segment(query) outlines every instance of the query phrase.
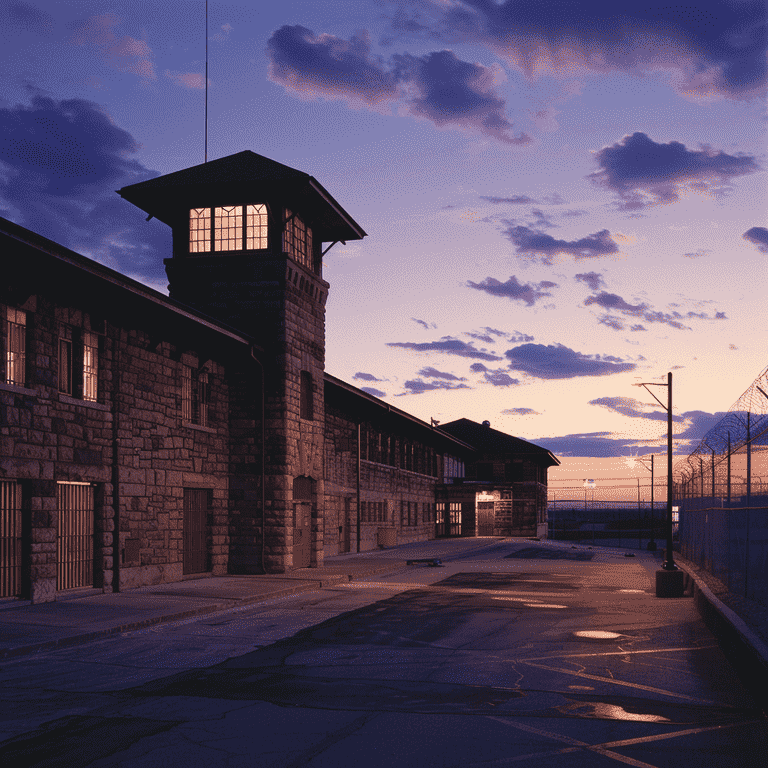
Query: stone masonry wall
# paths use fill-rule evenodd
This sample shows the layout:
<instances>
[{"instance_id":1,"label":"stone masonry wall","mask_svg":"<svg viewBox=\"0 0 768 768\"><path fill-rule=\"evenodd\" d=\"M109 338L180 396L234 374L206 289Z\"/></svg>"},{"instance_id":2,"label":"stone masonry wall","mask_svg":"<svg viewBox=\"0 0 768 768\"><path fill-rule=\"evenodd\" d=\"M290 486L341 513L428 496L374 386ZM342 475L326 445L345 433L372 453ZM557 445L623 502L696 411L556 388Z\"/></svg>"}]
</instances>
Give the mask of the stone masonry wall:
<instances>
[{"instance_id":1,"label":"stone masonry wall","mask_svg":"<svg viewBox=\"0 0 768 768\"><path fill-rule=\"evenodd\" d=\"M363 460L361 464L360 493L361 508L360 551L378 548L380 539L380 529L389 529L389 542L399 544L435 538L435 490L437 479L431 476L380 463ZM327 555L339 554L344 551L357 551L357 481L356 424L338 408L326 406L326 423L325 460L326 465L324 547Z\"/></svg>"},{"instance_id":2,"label":"stone masonry wall","mask_svg":"<svg viewBox=\"0 0 768 768\"><path fill-rule=\"evenodd\" d=\"M181 357L189 363L206 363L185 351L188 344L132 328L117 328L104 313L38 295L15 307L27 311L27 378L24 387L0 383L0 479L21 482L23 514L28 517L23 566L28 595L34 603L54 600L57 592L58 483L91 483L94 501L94 561L92 585L105 591L182 579L183 488L212 488L212 507L208 521L209 568L215 573L226 573L228 560L228 392L222 363L208 361L211 395L208 427L181 422ZM59 337L64 327L73 330L73 352L82 331L94 331L98 336L98 397L95 403L83 399L81 386L70 395L59 392ZM0 338L4 361L7 339Z\"/></svg>"}]
</instances>

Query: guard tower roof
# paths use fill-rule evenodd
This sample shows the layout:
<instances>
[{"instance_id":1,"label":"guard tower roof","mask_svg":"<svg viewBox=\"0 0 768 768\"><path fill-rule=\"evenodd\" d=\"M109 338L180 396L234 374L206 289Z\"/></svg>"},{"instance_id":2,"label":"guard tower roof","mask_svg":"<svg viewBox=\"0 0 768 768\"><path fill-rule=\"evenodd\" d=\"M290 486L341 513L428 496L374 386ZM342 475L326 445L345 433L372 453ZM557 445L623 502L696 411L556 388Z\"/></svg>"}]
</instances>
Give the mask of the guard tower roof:
<instances>
[{"instance_id":1,"label":"guard tower roof","mask_svg":"<svg viewBox=\"0 0 768 768\"><path fill-rule=\"evenodd\" d=\"M312 219L314 232L324 242L362 239L367 234L318 181L305 173L247 150L232 155L124 187L117 192L121 197L169 226L173 226L177 220L180 207L197 207L216 204L231 205L243 200L262 202L277 192Z\"/></svg>"}]
</instances>

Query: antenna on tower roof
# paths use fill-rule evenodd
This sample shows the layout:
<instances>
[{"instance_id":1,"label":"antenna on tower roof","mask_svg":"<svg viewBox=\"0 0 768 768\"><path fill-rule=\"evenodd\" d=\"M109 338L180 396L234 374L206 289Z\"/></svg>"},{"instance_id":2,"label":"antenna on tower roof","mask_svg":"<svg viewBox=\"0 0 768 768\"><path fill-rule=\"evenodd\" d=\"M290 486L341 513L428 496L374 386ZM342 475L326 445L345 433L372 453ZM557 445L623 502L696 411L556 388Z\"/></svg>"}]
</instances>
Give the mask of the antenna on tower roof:
<instances>
[{"instance_id":1,"label":"antenna on tower roof","mask_svg":"<svg viewBox=\"0 0 768 768\"><path fill-rule=\"evenodd\" d=\"M205 7L205 120L204 143L204 162L207 163L208 126L208 0L206 0Z\"/></svg>"}]
</instances>

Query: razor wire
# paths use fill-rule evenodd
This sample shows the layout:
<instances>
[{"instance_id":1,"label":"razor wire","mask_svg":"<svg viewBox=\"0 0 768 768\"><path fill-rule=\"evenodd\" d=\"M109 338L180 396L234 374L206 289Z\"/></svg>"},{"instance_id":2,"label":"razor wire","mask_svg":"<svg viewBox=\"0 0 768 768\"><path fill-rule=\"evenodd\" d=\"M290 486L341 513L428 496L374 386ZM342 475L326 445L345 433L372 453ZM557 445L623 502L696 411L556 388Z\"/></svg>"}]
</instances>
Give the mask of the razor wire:
<instances>
[{"instance_id":1,"label":"razor wire","mask_svg":"<svg viewBox=\"0 0 768 768\"><path fill-rule=\"evenodd\" d=\"M673 474L677 482L690 485L697 476L703 482L703 475L718 471L724 461L749 449L760 451L760 447L764 446L768 447L768 367L766 367L747 389L729 409L725 416L713 427L707 433L694 450L686 457L677 461L673 469Z\"/></svg>"}]
</instances>

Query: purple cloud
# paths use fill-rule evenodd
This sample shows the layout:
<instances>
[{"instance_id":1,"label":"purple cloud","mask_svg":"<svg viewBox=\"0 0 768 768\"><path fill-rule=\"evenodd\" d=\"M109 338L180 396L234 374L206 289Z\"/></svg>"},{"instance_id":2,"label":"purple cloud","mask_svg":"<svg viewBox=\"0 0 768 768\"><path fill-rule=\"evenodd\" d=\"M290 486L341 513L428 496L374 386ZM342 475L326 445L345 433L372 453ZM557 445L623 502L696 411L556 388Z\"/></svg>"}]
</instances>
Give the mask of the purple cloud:
<instances>
[{"instance_id":1,"label":"purple cloud","mask_svg":"<svg viewBox=\"0 0 768 768\"><path fill-rule=\"evenodd\" d=\"M606 309L613 309L621 311L628 314L638 314L643 312L648 307L645 304L631 305L618 295L608 293L603 291L596 295L590 296L583 302L587 306L592 304L596 304Z\"/></svg>"},{"instance_id":2,"label":"purple cloud","mask_svg":"<svg viewBox=\"0 0 768 768\"><path fill-rule=\"evenodd\" d=\"M359 380L373 382L379 382L384 380L380 379L369 373L361 372L356 372L353 377L354 380Z\"/></svg>"},{"instance_id":3,"label":"purple cloud","mask_svg":"<svg viewBox=\"0 0 768 768\"><path fill-rule=\"evenodd\" d=\"M561 344L550 345L524 344L506 351L505 355L510 361L509 368L523 372L535 378L550 379L563 379L587 376L602 376L636 369L636 364L624 361L620 358L608 355L587 355L573 350Z\"/></svg>"},{"instance_id":4,"label":"purple cloud","mask_svg":"<svg viewBox=\"0 0 768 768\"><path fill-rule=\"evenodd\" d=\"M270 79L304 98L323 96L327 98L340 98L372 106L398 98L400 93L396 76L388 70L381 59L371 56L369 35L363 31L351 37L349 41L327 34L315 35L313 31L300 25L284 25L274 32L267 42Z\"/></svg>"},{"instance_id":5,"label":"purple cloud","mask_svg":"<svg viewBox=\"0 0 768 768\"><path fill-rule=\"evenodd\" d=\"M589 272L585 273L575 274L574 279L585 283L592 291L596 291L605 285L603 277L600 273L594 272Z\"/></svg>"},{"instance_id":6,"label":"purple cloud","mask_svg":"<svg viewBox=\"0 0 768 768\"><path fill-rule=\"evenodd\" d=\"M482 373L484 381L495 386L510 386L520 384L520 379L514 379L507 374L503 369L489 369L481 363L475 363L470 366L471 371L477 373Z\"/></svg>"},{"instance_id":7,"label":"purple cloud","mask_svg":"<svg viewBox=\"0 0 768 768\"><path fill-rule=\"evenodd\" d=\"M749 229L741 237L757 246L758 250L763 253L768 253L768 229L764 227L760 227L756 226Z\"/></svg>"},{"instance_id":8,"label":"purple cloud","mask_svg":"<svg viewBox=\"0 0 768 768\"><path fill-rule=\"evenodd\" d=\"M360 105L390 111L393 105L400 104L409 115L427 119L438 127L454 126L474 129L507 144L525 144L531 140L527 135L513 136L511 124L505 116L506 104L495 89L496 71L480 64L463 61L450 50L434 51L421 56L396 53L388 63L372 55L368 32L360 32L347 40L328 34L317 35L307 27L285 25L274 32L267 42L270 79L303 98L311 99L319 97L345 100L355 106Z\"/></svg>"},{"instance_id":9,"label":"purple cloud","mask_svg":"<svg viewBox=\"0 0 768 768\"><path fill-rule=\"evenodd\" d=\"M506 387L520 384L520 380L510 377L506 372L499 370L494 371L488 371L484 373L484 380L494 386Z\"/></svg>"},{"instance_id":10,"label":"purple cloud","mask_svg":"<svg viewBox=\"0 0 768 768\"><path fill-rule=\"evenodd\" d=\"M625 326L621 319L616 317L607 315L603 315L603 316L599 318L598 322L618 331L624 330Z\"/></svg>"},{"instance_id":11,"label":"purple cloud","mask_svg":"<svg viewBox=\"0 0 768 768\"><path fill-rule=\"evenodd\" d=\"M157 221L147 223L143 212L121 200L114 190L158 175L131 157L141 149L131 134L121 128L94 102L78 99L58 101L34 94L30 104L0 107L0 161L4 170L0 177L0 199L5 207L2 215L46 237L129 275L142 275L144 279L166 285L162 254L170 252L171 234Z\"/></svg>"},{"instance_id":12,"label":"purple cloud","mask_svg":"<svg viewBox=\"0 0 768 768\"><path fill-rule=\"evenodd\" d=\"M621 200L620 209L635 210L659 203L673 203L677 201L684 186L689 183L697 190L720 189L735 177L755 172L760 168L753 157L745 154L731 155L705 147L700 150L689 150L681 142L656 143L644 133L637 131L611 146L605 147L595 154L600 170L587 176L596 184L616 193Z\"/></svg>"},{"instance_id":13,"label":"purple cloud","mask_svg":"<svg viewBox=\"0 0 768 768\"><path fill-rule=\"evenodd\" d=\"M428 323L423 320L415 318L411 318L411 320L420 325L427 330L431 329L435 329L437 327L435 323Z\"/></svg>"},{"instance_id":14,"label":"purple cloud","mask_svg":"<svg viewBox=\"0 0 768 768\"><path fill-rule=\"evenodd\" d=\"M744 98L763 93L766 77L766 32L764 3L760 0L712 0L705 6L684 6L655 2L634 5L608 3L603 0L587 0L577 3L561 0L542 3L537 0L464 0L439 6L431 5L432 23L416 23L417 16L411 16L416 31L485 44L532 79L545 74L558 74L571 79L579 70L603 73L617 71L641 75L657 72L660 67L672 72L671 83L680 93L700 95L720 94L736 98Z\"/></svg>"},{"instance_id":15,"label":"purple cloud","mask_svg":"<svg viewBox=\"0 0 768 768\"><path fill-rule=\"evenodd\" d=\"M540 415L540 412L536 411L533 409L525 407L516 407L518 408L503 409L500 413L507 415L519 416L536 415Z\"/></svg>"},{"instance_id":16,"label":"purple cloud","mask_svg":"<svg viewBox=\"0 0 768 768\"><path fill-rule=\"evenodd\" d=\"M429 382L418 379L404 381L404 386L407 390L404 394L420 394L427 391L440 390L469 389L467 385L462 383L454 384L448 381L438 380L434 380Z\"/></svg>"},{"instance_id":17,"label":"purple cloud","mask_svg":"<svg viewBox=\"0 0 768 768\"><path fill-rule=\"evenodd\" d=\"M524 226L513 226L504 231L504 235L516 246L516 252L521 255L539 257L544 264L551 264L554 256L560 254L573 255L576 259L598 257L618 252L618 247L607 229L573 241L558 240L545 233L533 230Z\"/></svg>"},{"instance_id":18,"label":"purple cloud","mask_svg":"<svg viewBox=\"0 0 768 768\"><path fill-rule=\"evenodd\" d=\"M530 307L541 298L551 296L551 292L541 289L556 288L557 284L550 281L544 281L537 283L529 283L521 284L513 274L506 282L502 283L494 278L488 277L480 283L475 283L467 280L467 286L500 297L508 298L513 301L521 301Z\"/></svg>"},{"instance_id":19,"label":"purple cloud","mask_svg":"<svg viewBox=\"0 0 768 768\"><path fill-rule=\"evenodd\" d=\"M378 398L382 398L386 396L386 393L380 390L370 387L361 387L361 390L373 396Z\"/></svg>"},{"instance_id":20,"label":"purple cloud","mask_svg":"<svg viewBox=\"0 0 768 768\"><path fill-rule=\"evenodd\" d=\"M438 341L418 343L414 342L405 342L387 343L387 346L410 349L416 352L436 352L455 355L463 357L492 361L503 360L498 356L476 348L471 344L449 337L444 337Z\"/></svg>"},{"instance_id":21,"label":"purple cloud","mask_svg":"<svg viewBox=\"0 0 768 768\"><path fill-rule=\"evenodd\" d=\"M584 300L584 304L588 306L594 304L608 310L615 310L626 316L641 318L650 323L662 323L678 329L692 330L680 321L686 317L704 319L725 319L724 313L719 313L722 317L717 315L713 318L705 313L688 312L685 316L676 311L670 314L654 310L644 303L634 305L630 304L620 296L603 291ZM620 319L606 314L600 318L599 322L616 330L624 330L624 326ZM632 326L631 330L646 330L641 326Z\"/></svg>"},{"instance_id":22,"label":"purple cloud","mask_svg":"<svg viewBox=\"0 0 768 768\"><path fill-rule=\"evenodd\" d=\"M432 378L438 378L456 381L463 381L464 379L456 376L453 374L439 371L432 367L427 367L418 371L416 375Z\"/></svg>"},{"instance_id":23,"label":"purple cloud","mask_svg":"<svg viewBox=\"0 0 768 768\"><path fill-rule=\"evenodd\" d=\"M519 196L507 197L480 196L480 199L496 204L536 204L536 200L526 195L517 195Z\"/></svg>"},{"instance_id":24,"label":"purple cloud","mask_svg":"<svg viewBox=\"0 0 768 768\"><path fill-rule=\"evenodd\" d=\"M32 5L22 2L4 3L0 11L0 23L5 27L14 25L33 33L47 36L53 31L53 20L50 15Z\"/></svg>"},{"instance_id":25,"label":"purple cloud","mask_svg":"<svg viewBox=\"0 0 768 768\"><path fill-rule=\"evenodd\" d=\"M588 402L589 405L596 405L626 416L634 418L642 418L661 421L666 421L667 417L666 411L655 410L650 412L646 409L656 407L653 403L647 404L641 402L633 398L625 397L601 397ZM683 421L683 416L675 416L673 413L673 421Z\"/></svg>"},{"instance_id":26,"label":"purple cloud","mask_svg":"<svg viewBox=\"0 0 768 768\"><path fill-rule=\"evenodd\" d=\"M513 127L505 115L506 104L494 89L495 74L493 70L476 63L470 63L457 58L452 51L442 50L418 57L407 54L394 56L398 79L417 93L408 102L408 110L413 115L426 118L439 127L454 125L473 128L500 141L511 144L526 144L532 140L525 134L515 137L511 132Z\"/></svg>"}]
</instances>

